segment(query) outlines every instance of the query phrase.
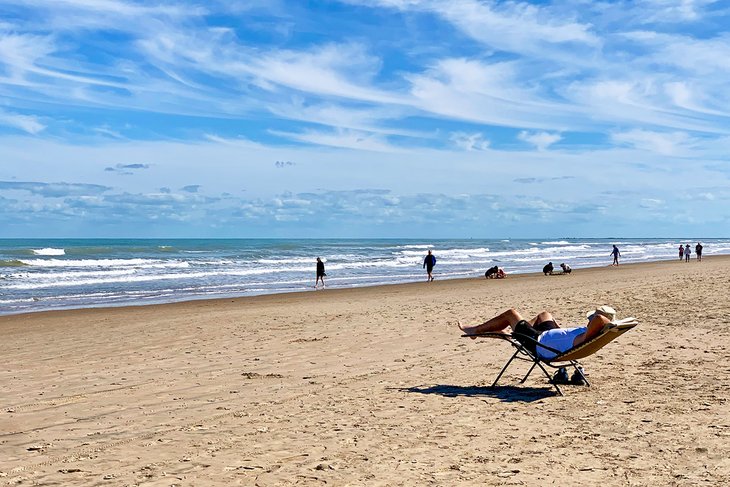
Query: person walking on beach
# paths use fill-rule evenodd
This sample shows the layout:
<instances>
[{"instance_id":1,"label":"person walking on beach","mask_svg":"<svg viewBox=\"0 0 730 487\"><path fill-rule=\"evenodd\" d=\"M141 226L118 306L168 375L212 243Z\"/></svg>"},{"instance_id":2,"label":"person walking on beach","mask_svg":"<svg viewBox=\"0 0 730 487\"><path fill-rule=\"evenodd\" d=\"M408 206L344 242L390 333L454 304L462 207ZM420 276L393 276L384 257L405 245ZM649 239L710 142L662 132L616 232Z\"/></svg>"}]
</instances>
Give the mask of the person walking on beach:
<instances>
[{"instance_id":1,"label":"person walking on beach","mask_svg":"<svg viewBox=\"0 0 730 487\"><path fill-rule=\"evenodd\" d=\"M316 289L321 279L322 288L326 288L325 287L324 277L326 276L324 263L322 261L318 256L316 267L316 279L314 288Z\"/></svg>"},{"instance_id":2,"label":"person walking on beach","mask_svg":"<svg viewBox=\"0 0 730 487\"><path fill-rule=\"evenodd\" d=\"M702 253L703 247L699 241L695 247L695 250L697 261L701 261L702 259Z\"/></svg>"},{"instance_id":3,"label":"person walking on beach","mask_svg":"<svg viewBox=\"0 0 730 487\"><path fill-rule=\"evenodd\" d=\"M689 244L686 244L684 253L685 255L685 262L689 262L690 260L691 253L691 249Z\"/></svg>"},{"instance_id":4,"label":"person walking on beach","mask_svg":"<svg viewBox=\"0 0 730 487\"><path fill-rule=\"evenodd\" d=\"M613 245L613 249L611 253L613 257L613 261L612 266L618 266L619 264L620 251L616 245Z\"/></svg>"},{"instance_id":5,"label":"person walking on beach","mask_svg":"<svg viewBox=\"0 0 730 487\"><path fill-rule=\"evenodd\" d=\"M682 261L683 259L684 252L684 248L683 245L680 244L679 247L679 260Z\"/></svg>"},{"instance_id":6,"label":"person walking on beach","mask_svg":"<svg viewBox=\"0 0 730 487\"><path fill-rule=\"evenodd\" d=\"M432 273L434 267L436 263L436 257L433 255L431 250L429 250L427 255L424 260L423 264L423 268L426 268L427 272L427 281L430 282L434 280Z\"/></svg>"}]
</instances>

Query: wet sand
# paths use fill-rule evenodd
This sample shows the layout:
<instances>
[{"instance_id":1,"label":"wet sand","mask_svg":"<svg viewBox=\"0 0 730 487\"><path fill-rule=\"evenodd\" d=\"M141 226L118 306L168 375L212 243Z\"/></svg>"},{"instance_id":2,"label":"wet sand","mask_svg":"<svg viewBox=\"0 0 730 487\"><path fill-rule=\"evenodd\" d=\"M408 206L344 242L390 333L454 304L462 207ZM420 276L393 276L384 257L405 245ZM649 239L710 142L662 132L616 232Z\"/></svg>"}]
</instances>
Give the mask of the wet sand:
<instances>
[{"instance_id":1,"label":"wet sand","mask_svg":"<svg viewBox=\"0 0 730 487\"><path fill-rule=\"evenodd\" d=\"M0 485L553 485L730 485L730 304L730 257L712 256L700 263L676 261L575 270L570 276L521 275L501 280L469 279L422 283L137 307L75 310L0 317ZM563 325L582 324L585 312L599 304L612 304L621 317L636 316L642 324L583 362L592 387L564 386L565 397L556 396L544 377L534 373L523 386L517 384L527 365L519 363L494 390L488 386L512 352L504 341L462 339L454 320L477 323L511 306L529 315L549 309Z\"/></svg>"}]
</instances>

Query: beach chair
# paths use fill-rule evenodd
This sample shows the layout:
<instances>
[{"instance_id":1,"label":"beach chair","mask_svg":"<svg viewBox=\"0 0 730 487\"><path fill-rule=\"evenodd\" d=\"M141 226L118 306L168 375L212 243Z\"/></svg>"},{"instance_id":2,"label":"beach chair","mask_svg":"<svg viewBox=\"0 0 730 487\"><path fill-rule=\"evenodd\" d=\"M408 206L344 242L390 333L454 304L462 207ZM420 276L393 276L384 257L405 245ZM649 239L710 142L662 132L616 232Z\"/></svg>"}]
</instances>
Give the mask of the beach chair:
<instances>
[{"instance_id":1,"label":"beach chair","mask_svg":"<svg viewBox=\"0 0 730 487\"><path fill-rule=\"evenodd\" d=\"M526 375L521 379L520 384L524 383L535 368L539 367L560 395L564 395L559 386L547 371L546 366L557 369L561 367L572 367L583 379L586 385L591 386L584 374L578 360L589 357L626 332L638 325L638 321L634 318L627 318L606 324L601 333L590 340L563 352L541 344L531 337L517 333L508 334L498 333L487 333L475 335L462 335L462 337L472 337L497 338L507 341L516 349L514 353L504 366L490 387L495 387L500 379L512 362L516 359L531 362L532 364ZM541 358L537 353L533 353L524 345L533 344L538 347L548 350L557 355L550 359Z\"/></svg>"}]
</instances>

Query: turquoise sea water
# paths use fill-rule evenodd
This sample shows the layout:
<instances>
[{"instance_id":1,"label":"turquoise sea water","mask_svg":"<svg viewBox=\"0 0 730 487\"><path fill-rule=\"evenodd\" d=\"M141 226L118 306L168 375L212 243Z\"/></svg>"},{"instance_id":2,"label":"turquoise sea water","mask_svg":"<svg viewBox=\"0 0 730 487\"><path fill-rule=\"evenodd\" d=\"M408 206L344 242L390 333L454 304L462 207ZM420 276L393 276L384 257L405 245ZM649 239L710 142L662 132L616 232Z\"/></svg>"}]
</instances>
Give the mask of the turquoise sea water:
<instances>
[{"instance_id":1,"label":"turquoise sea water","mask_svg":"<svg viewBox=\"0 0 730 487\"><path fill-rule=\"evenodd\" d=\"M550 260L556 267L564 261L576 269L610 264L612 244L619 245L624 263L676 259L679 243L690 243L693 250L698 239L522 239L416 240L346 239L342 240L222 239L98 239L0 239L0 314L69 308L173 302L192 299L239 296L311 290L314 284L316 257L321 257L326 264L327 288L341 288L425 280L422 263L428 249L432 249L437 258L435 279L443 279L482 276L487 268L498 265L510 273L538 272ZM701 239L706 255L730 253L730 239Z\"/></svg>"}]
</instances>

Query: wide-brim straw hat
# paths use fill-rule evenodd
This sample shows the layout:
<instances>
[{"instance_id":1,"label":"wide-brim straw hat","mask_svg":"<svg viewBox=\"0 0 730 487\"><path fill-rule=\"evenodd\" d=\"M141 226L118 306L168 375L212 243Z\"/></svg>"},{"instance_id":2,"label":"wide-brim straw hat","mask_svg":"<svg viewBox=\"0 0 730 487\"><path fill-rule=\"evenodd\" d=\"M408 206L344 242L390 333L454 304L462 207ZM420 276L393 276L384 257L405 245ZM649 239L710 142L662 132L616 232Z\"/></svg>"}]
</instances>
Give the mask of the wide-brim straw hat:
<instances>
[{"instance_id":1,"label":"wide-brim straw hat","mask_svg":"<svg viewBox=\"0 0 730 487\"><path fill-rule=\"evenodd\" d=\"M588 319L592 318L595 314L601 315L607 317L612 322L615 318L617 313L615 309L610 306L606 305L602 305L585 314Z\"/></svg>"}]
</instances>

